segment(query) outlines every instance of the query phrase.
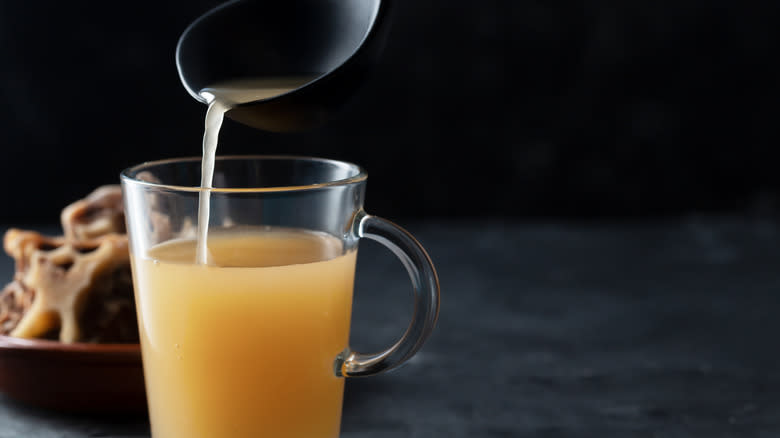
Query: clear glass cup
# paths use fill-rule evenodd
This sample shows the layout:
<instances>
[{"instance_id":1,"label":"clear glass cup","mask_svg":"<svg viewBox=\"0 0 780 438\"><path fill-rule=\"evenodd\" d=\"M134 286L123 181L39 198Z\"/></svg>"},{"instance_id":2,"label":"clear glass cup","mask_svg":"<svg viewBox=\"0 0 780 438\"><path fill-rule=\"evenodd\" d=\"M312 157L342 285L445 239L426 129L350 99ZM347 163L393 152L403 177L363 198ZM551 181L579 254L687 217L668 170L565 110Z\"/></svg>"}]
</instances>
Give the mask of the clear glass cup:
<instances>
[{"instance_id":1,"label":"clear glass cup","mask_svg":"<svg viewBox=\"0 0 780 438\"><path fill-rule=\"evenodd\" d=\"M130 244L142 353L153 438L245 437L268 436L282 437L329 438L339 436L344 378L380 373L400 365L420 349L437 321L440 295L438 279L431 260L417 240L399 226L363 211L367 175L358 165L326 159L278 156L217 157L213 189L209 189L211 206L208 244L210 263L196 264L195 242L200 190L200 158L176 159L146 163L124 170L121 177ZM348 344L356 255L359 240L364 237L380 242L399 257L411 277L415 305L411 323L399 341L381 353L365 354L351 351Z\"/></svg>"}]
</instances>

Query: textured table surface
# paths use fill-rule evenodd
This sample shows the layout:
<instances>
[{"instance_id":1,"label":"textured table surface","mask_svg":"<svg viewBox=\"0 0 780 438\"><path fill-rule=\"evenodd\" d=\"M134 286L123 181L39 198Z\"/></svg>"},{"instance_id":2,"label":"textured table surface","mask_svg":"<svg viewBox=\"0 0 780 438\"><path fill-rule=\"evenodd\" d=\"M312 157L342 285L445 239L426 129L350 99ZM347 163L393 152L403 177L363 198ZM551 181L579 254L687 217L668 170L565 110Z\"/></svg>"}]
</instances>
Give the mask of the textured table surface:
<instances>
[{"instance_id":1,"label":"textured table surface","mask_svg":"<svg viewBox=\"0 0 780 438\"><path fill-rule=\"evenodd\" d=\"M343 422L343 437L403 437L775 437L780 436L780 354L777 347L780 318L780 223L730 218L687 218L676 220L621 224L515 224L501 221L410 224L409 228L424 243L437 265L443 291L440 323L428 344L408 365L383 376L348 381ZM353 322L352 346L366 352L391 343L402 333L411 311L411 296L402 265L372 242L361 245ZM146 418L63 415L22 406L0 395L0 438L148 437ZM0 261L2 279L10 277L10 261Z\"/></svg>"}]
</instances>

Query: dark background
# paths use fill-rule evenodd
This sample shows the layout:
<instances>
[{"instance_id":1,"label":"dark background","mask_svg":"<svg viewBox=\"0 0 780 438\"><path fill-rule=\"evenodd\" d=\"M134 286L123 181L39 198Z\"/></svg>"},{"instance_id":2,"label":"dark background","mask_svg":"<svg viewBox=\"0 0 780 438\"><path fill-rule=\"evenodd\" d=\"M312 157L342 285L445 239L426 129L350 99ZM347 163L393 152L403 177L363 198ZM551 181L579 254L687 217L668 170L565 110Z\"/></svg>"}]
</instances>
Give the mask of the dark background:
<instances>
[{"instance_id":1,"label":"dark background","mask_svg":"<svg viewBox=\"0 0 780 438\"><path fill-rule=\"evenodd\" d=\"M773 151L778 139L777 118L780 3L694 0L553 2L498 0L398 1L392 31L379 68L353 104L324 127L305 133L280 135L261 132L228 121L222 132L219 153L293 153L344 159L364 165L370 173L367 210L392 218L492 217L615 217L683 215L699 212L774 213L780 183ZM205 106L194 101L180 84L174 62L175 43L187 24L220 1L158 1L102 2L41 0L28 2L0 0L0 183L3 199L0 223L52 222L62 207L100 184L116 182L120 169L145 160L199 154Z\"/></svg>"}]
</instances>

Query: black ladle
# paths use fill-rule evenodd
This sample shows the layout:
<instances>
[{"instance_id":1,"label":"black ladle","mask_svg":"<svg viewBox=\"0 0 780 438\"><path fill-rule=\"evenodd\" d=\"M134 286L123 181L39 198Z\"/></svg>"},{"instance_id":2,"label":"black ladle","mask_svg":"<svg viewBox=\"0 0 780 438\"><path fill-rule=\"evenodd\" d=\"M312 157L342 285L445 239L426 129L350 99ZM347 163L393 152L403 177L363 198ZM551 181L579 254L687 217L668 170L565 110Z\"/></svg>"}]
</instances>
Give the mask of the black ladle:
<instances>
[{"instance_id":1,"label":"black ladle","mask_svg":"<svg viewBox=\"0 0 780 438\"><path fill-rule=\"evenodd\" d=\"M312 77L311 81L282 95L235 106L225 114L235 120L256 128L279 132L301 130L320 124L341 107L354 93L378 58L389 26L389 10L392 0L234 0L219 6L203 15L189 25L180 38L176 52L177 66L183 85L196 100L207 103L200 91L215 84L233 80L294 77Z\"/></svg>"}]
</instances>

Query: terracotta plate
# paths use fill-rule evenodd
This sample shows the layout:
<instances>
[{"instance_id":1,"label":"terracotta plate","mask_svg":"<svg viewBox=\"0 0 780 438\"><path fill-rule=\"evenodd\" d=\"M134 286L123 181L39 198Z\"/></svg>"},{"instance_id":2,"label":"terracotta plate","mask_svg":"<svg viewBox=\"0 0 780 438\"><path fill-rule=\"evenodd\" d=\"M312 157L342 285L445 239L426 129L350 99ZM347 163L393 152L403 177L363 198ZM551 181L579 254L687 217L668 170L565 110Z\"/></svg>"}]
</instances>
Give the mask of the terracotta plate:
<instances>
[{"instance_id":1,"label":"terracotta plate","mask_svg":"<svg viewBox=\"0 0 780 438\"><path fill-rule=\"evenodd\" d=\"M138 412L146 409L140 346L136 344L64 344L57 341L21 339L0 335L0 391L12 398L32 405L59 410L77 412Z\"/></svg>"}]
</instances>

